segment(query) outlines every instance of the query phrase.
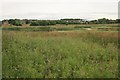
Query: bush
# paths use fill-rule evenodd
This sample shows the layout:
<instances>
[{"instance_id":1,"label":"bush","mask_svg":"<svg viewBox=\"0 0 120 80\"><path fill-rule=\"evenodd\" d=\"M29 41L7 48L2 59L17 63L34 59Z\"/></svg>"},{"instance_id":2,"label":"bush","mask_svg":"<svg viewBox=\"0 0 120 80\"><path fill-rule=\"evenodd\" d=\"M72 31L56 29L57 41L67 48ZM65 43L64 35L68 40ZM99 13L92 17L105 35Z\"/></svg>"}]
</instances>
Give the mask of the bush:
<instances>
[{"instance_id":1,"label":"bush","mask_svg":"<svg viewBox=\"0 0 120 80\"><path fill-rule=\"evenodd\" d=\"M37 22L31 22L30 26L39 26L39 23Z\"/></svg>"}]
</instances>

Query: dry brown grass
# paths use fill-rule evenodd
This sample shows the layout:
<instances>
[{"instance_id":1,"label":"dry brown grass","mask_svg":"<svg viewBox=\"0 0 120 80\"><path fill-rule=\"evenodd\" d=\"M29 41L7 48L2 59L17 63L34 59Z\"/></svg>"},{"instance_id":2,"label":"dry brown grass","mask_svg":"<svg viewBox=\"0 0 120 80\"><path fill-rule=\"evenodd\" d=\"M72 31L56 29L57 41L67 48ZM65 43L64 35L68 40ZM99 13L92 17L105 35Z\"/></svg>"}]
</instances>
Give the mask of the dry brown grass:
<instances>
[{"instance_id":1,"label":"dry brown grass","mask_svg":"<svg viewBox=\"0 0 120 80\"><path fill-rule=\"evenodd\" d=\"M16 35L17 34L19 36L17 33L19 33L21 35L23 35L27 37L34 38L40 38L38 37L44 38L48 38L53 37L51 38L58 37L62 37L62 38L66 37L76 39L82 38L80 39L84 38L82 39L88 39L89 41L89 39L93 41L97 41L105 43L104 42L108 43L106 42L112 42L110 43L114 42L112 43L117 42L118 42L118 37L119 39L118 34L118 32L114 32L104 31L105 32L101 31L70 31L60 32L56 31L46 32L32 32L18 31L4 31L4 33L8 33L8 35Z\"/></svg>"}]
</instances>

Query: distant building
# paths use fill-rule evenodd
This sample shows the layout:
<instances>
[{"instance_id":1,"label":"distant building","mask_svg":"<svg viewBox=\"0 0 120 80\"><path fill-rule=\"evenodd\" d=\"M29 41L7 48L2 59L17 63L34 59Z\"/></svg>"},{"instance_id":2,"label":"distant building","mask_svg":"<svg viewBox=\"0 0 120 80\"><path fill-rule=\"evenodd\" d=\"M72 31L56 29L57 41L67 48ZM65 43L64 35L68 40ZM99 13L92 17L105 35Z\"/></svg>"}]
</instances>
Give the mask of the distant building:
<instances>
[{"instance_id":1,"label":"distant building","mask_svg":"<svg viewBox=\"0 0 120 80\"><path fill-rule=\"evenodd\" d=\"M62 21L70 23L85 23L85 20L83 19L61 19Z\"/></svg>"}]
</instances>

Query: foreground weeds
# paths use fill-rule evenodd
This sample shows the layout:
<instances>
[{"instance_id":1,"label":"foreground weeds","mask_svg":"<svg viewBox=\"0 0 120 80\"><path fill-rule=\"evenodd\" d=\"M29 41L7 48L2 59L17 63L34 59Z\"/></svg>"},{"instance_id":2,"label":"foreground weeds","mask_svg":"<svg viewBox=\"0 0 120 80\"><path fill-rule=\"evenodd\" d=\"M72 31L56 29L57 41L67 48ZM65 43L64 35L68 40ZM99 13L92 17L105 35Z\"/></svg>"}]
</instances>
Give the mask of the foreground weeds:
<instances>
[{"instance_id":1,"label":"foreground weeds","mask_svg":"<svg viewBox=\"0 0 120 80\"><path fill-rule=\"evenodd\" d=\"M92 32L88 31L80 32L75 31L71 32L37 32L7 31L3 31L3 78L98 78L96 77L104 78L113 78L117 77L118 56L117 45L118 47L118 37L117 32L98 32L94 31Z\"/></svg>"}]
</instances>

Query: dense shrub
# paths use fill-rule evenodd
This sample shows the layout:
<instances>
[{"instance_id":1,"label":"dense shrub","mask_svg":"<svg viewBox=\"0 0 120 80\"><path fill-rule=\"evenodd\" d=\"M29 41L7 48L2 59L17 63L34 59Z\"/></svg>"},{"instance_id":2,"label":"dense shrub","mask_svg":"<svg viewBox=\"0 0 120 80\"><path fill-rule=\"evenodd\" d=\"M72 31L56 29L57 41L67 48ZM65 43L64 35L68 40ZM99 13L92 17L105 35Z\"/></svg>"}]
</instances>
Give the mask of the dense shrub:
<instances>
[{"instance_id":1,"label":"dense shrub","mask_svg":"<svg viewBox=\"0 0 120 80\"><path fill-rule=\"evenodd\" d=\"M7 21L9 22L7 23L17 26L22 26L22 22L18 19L11 19Z\"/></svg>"},{"instance_id":2,"label":"dense shrub","mask_svg":"<svg viewBox=\"0 0 120 80\"><path fill-rule=\"evenodd\" d=\"M31 22L30 26L46 26L51 25L55 25L57 23L55 21L45 20L38 20L40 21L35 21Z\"/></svg>"},{"instance_id":3,"label":"dense shrub","mask_svg":"<svg viewBox=\"0 0 120 80\"><path fill-rule=\"evenodd\" d=\"M31 22L30 26L39 26L39 23L37 22Z\"/></svg>"}]
</instances>

